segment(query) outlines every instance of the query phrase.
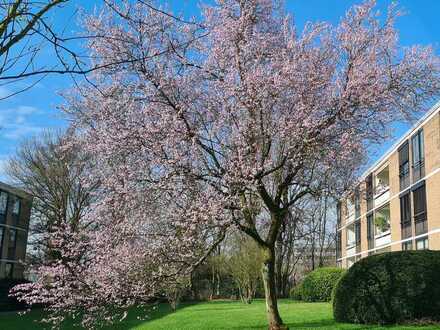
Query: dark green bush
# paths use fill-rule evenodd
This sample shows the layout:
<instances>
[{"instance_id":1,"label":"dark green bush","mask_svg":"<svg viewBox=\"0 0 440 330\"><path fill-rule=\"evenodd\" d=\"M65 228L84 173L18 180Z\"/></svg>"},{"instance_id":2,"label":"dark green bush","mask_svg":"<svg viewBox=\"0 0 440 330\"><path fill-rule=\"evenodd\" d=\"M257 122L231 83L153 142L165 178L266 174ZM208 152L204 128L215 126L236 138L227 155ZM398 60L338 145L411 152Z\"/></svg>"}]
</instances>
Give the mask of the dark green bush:
<instances>
[{"instance_id":1,"label":"dark green bush","mask_svg":"<svg viewBox=\"0 0 440 330\"><path fill-rule=\"evenodd\" d=\"M440 251L402 251L400 252L392 252L375 255L365 258L354 264L339 281L333 293L333 311L335 320L339 322L346 322L380 324L390 324L409 321L426 320L440 321Z\"/></svg>"},{"instance_id":2,"label":"dark green bush","mask_svg":"<svg viewBox=\"0 0 440 330\"><path fill-rule=\"evenodd\" d=\"M300 285L300 291L301 299L308 302L327 301L331 301L331 295L332 291L335 286L336 282L338 281L345 271L339 268L331 267L322 267L324 268L319 268L309 273L304 279Z\"/></svg>"}]
</instances>

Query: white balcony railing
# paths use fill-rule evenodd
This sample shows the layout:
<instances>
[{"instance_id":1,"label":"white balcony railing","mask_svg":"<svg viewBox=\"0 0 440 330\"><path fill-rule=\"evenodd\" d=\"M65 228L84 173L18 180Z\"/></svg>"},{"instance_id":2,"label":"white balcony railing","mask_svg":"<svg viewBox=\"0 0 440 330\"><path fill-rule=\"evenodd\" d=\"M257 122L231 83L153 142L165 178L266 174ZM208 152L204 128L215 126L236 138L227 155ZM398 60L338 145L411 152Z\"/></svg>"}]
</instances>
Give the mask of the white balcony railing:
<instances>
[{"instance_id":1,"label":"white balcony railing","mask_svg":"<svg viewBox=\"0 0 440 330\"><path fill-rule=\"evenodd\" d=\"M356 254L356 248L354 245L353 247L347 248L346 252L347 256L348 257L352 256Z\"/></svg>"},{"instance_id":2,"label":"white balcony railing","mask_svg":"<svg viewBox=\"0 0 440 330\"><path fill-rule=\"evenodd\" d=\"M390 197L390 192L389 187L385 187L383 188L375 194L374 199L374 206L376 207L388 201Z\"/></svg>"},{"instance_id":3,"label":"white balcony railing","mask_svg":"<svg viewBox=\"0 0 440 330\"><path fill-rule=\"evenodd\" d=\"M375 246L377 247L385 245L391 243L391 235L389 229L388 231L375 236Z\"/></svg>"}]
</instances>

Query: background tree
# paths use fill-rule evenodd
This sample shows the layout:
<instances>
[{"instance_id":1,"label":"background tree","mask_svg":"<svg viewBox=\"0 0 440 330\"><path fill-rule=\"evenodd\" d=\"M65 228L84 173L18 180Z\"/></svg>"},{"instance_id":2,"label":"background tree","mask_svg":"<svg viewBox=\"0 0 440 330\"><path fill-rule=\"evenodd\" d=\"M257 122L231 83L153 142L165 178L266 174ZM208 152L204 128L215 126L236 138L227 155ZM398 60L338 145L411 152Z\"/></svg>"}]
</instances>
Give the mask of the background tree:
<instances>
[{"instance_id":1,"label":"background tree","mask_svg":"<svg viewBox=\"0 0 440 330\"><path fill-rule=\"evenodd\" d=\"M77 232L91 224L84 220L85 215L88 211L93 198L93 192L98 188L98 183L84 184L83 177L87 172L90 165L88 161L89 157L77 149L69 149L63 148L63 142L67 136L59 132L46 132L41 135L24 141L18 149L16 154L9 159L6 168L6 172L16 185L22 188L33 196L32 216L29 233L33 256L32 261L38 265L51 261L60 257L52 247L52 235L59 227L68 227L70 231Z\"/></svg>"},{"instance_id":2,"label":"background tree","mask_svg":"<svg viewBox=\"0 0 440 330\"><path fill-rule=\"evenodd\" d=\"M228 268L238 288L240 298L245 304L250 304L255 296L258 288L261 284L261 273L262 253L256 242L249 238L239 233L233 236L230 248L231 254L228 260Z\"/></svg>"},{"instance_id":3,"label":"background tree","mask_svg":"<svg viewBox=\"0 0 440 330\"><path fill-rule=\"evenodd\" d=\"M87 264L81 263L81 279L87 286L57 270L59 291L69 297L61 305L52 305L52 310L91 311L90 304L98 305L103 315L101 287L118 303L128 295L132 302L151 293L167 271L167 278L192 268L191 263L201 259L196 253L199 243L208 232L219 233L203 239L209 253L224 229L232 226L252 238L262 252L262 276L264 285L269 329L286 329L278 312L275 282L276 242L284 222L289 221L289 210L306 197L319 195L321 191L343 191L352 182L368 143L380 141L387 135L384 126L420 111L440 90L439 60L428 46L403 49L398 46L394 20L398 14L392 7L385 20L378 20L372 0L353 7L336 27L324 23L310 24L300 33L275 0L227 0L203 8L202 22L186 21L152 8L153 2L141 1L134 3L112 4L106 11L87 20L89 33L102 35L90 45L91 55L102 69L93 76L94 87L87 85L74 92L65 108L72 116L78 139L76 143L94 158L93 179L100 182L106 197L96 204L95 219L100 225L87 242L89 249L94 252L93 283ZM137 259L149 261L152 279L148 287L136 282L133 274L123 292L118 289L125 274L115 279L108 277L125 264L136 274ZM53 297L54 293L37 284L24 297ZM161 232L153 235L150 228L161 228ZM124 62L107 68L106 63L120 63ZM330 181L326 176L330 171L333 175ZM94 315L86 314L90 322Z\"/></svg>"}]
</instances>

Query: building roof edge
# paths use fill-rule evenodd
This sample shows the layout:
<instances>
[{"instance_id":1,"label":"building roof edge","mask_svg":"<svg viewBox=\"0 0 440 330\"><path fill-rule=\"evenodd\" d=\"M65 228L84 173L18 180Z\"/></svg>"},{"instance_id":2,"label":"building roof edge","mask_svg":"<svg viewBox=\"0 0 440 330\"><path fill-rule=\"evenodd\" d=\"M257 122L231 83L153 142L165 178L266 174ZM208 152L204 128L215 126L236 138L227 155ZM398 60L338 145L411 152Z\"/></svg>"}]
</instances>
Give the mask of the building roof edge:
<instances>
[{"instance_id":1,"label":"building roof edge","mask_svg":"<svg viewBox=\"0 0 440 330\"><path fill-rule=\"evenodd\" d=\"M396 150L397 150L400 145L409 137L421 126L428 121L440 111L440 101L439 101L418 120L416 122L410 129L406 131L404 135L402 136L377 160L366 170L362 174L360 177L360 181L364 179L372 172L377 168Z\"/></svg>"}]
</instances>

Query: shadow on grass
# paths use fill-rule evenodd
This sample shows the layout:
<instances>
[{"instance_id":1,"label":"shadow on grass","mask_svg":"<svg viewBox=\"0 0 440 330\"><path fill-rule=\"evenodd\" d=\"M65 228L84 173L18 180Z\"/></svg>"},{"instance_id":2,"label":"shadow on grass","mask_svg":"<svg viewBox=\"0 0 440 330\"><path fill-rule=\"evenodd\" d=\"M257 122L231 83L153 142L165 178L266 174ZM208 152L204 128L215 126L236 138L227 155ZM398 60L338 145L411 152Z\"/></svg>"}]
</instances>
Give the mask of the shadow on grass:
<instances>
[{"instance_id":1,"label":"shadow on grass","mask_svg":"<svg viewBox=\"0 0 440 330\"><path fill-rule=\"evenodd\" d=\"M117 329L121 330L128 329L141 325L146 322L159 319L168 315L174 313L169 304L162 303L155 306L133 307L128 312L127 318L120 322L115 322L114 324L101 328L106 330L113 329ZM28 329L39 330L47 330L51 329L50 324L40 322L47 314L41 309L35 309L23 315L20 315L16 312L0 313L0 330L7 330ZM74 325L80 321L78 320L67 319L62 324L60 330L80 330L85 328ZM190 306L198 303L192 302L190 303L182 303L178 308L176 312Z\"/></svg>"},{"instance_id":2,"label":"shadow on grass","mask_svg":"<svg viewBox=\"0 0 440 330\"><path fill-rule=\"evenodd\" d=\"M127 318L120 322L115 322L114 324L101 328L104 330L116 329L119 330L131 329L134 327L139 326L145 323L165 317L171 314L176 313L188 307L198 304L198 302L187 302L179 304L179 305L176 311L172 310L169 304L163 303L154 306L136 307L131 308L128 313Z\"/></svg>"}]
</instances>

